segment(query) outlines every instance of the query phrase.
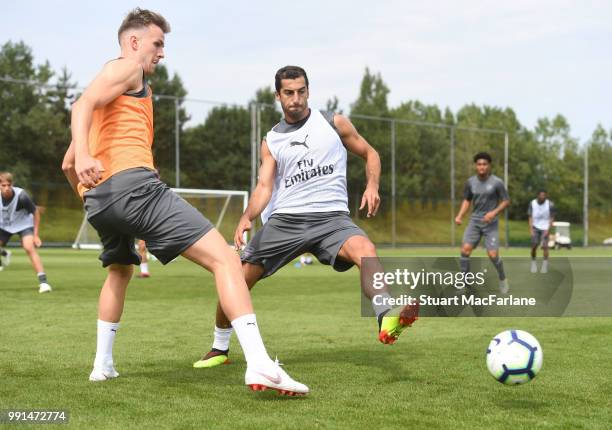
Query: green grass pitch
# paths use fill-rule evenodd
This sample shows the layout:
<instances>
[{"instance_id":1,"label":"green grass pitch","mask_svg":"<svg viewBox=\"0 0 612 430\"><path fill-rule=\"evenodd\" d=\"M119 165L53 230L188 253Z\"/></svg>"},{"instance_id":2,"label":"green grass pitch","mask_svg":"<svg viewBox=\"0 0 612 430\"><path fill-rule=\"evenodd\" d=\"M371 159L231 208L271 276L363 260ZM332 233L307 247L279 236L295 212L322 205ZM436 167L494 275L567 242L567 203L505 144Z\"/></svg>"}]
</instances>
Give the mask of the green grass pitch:
<instances>
[{"instance_id":1,"label":"green grass pitch","mask_svg":"<svg viewBox=\"0 0 612 430\"><path fill-rule=\"evenodd\" d=\"M232 364L213 369L192 369L192 363L211 346L216 298L211 275L182 259L163 267L158 263L151 264L153 278L132 280L121 326L113 352L120 378L104 383L89 383L88 378L94 356L97 296L105 275L96 258L97 252L43 249L41 253L54 292L40 296L36 281L23 251L14 251L12 265L0 275L0 409L67 409L70 413L70 427L119 429L136 428L301 428L573 428L609 428L612 422L612 318L432 318L420 320L392 346L378 344L375 319L361 318L358 270L335 274L331 268L319 265L299 269L290 265L255 287L253 297L259 323L270 355L278 355L291 375L310 386L311 394L304 398L279 397L275 392L251 393L244 384L245 363L235 336L232 340ZM538 377L526 386L510 387L495 382L485 369L485 350L492 335L511 327L527 330L538 338L544 349L544 366ZM450 247L383 251L383 255L457 255ZM574 249L562 255L612 255L611 250ZM502 255L526 255L527 249L502 250Z\"/></svg>"}]
</instances>

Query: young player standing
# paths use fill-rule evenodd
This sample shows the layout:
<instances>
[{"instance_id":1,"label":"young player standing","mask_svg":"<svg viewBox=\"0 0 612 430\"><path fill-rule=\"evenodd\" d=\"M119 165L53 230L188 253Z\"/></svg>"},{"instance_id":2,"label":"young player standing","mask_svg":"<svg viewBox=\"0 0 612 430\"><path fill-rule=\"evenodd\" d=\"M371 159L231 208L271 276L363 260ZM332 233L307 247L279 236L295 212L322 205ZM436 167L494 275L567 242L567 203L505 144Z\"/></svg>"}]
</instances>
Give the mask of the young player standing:
<instances>
[{"instance_id":1,"label":"young player standing","mask_svg":"<svg viewBox=\"0 0 612 430\"><path fill-rule=\"evenodd\" d=\"M510 205L508 193L502 180L491 173L492 158L487 152L480 152L474 156L476 175L471 176L466 182L464 189L464 198L459 212L455 219L456 224L460 225L465 214L472 204L472 213L469 224L465 229L461 249L460 265L463 272L469 272L469 259L473 250L484 236L487 254L497 270L500 282L500 289L501 293L507 293L509 288L505 274L502 261L499 255L499 234L498 215Z\"/></svg>"},{"instance_id":2,"label":"young player standing","mask_svg":"<svg viewBox=\"0 0 612 430\"><path fill-rule=\"evenodd\" d=\"M219 300L237 334L247 361L245 383L253 389L275 389L282 393L307 394L308 387L293 380L268 356L259 332L249 293L243 278L238 255L229 248L223 238L209 221L159 179L154 169L152 152L153 136L153 107L151 90L146 83L144 75L153 73L157 64L164 56L165 33L170 31L169 25L161 15L137 8L127 15L117 32L122 53L118 59L108 62L72 108L72 142L64 159L63 169L69 181L83 198L89 221L99 233L104 249L100 257L103 266L108 268L108 274L99 297L97 350L90 381L102 381L117 377L112 354L112 349L124 305L126 289L133 272L133 266L141 263L134 247L134 237L145 240L149 251L164 264L181 255L214 273Z\"/></svg>"},{"instance_id":3,"label":"young player standing","mask_svg":"<svg viewBox=\"0 0 612 430\"><path fill-rule=\"evenodd\" d=\"M298 66L286 66L277 71L275 78L276 98L280 103L285 117L269 131L261 146L261 164L258 182L247 207L237 226L234 239L237 248L243 246L243 232L250 230L254 219L261 214L265 223L245 248L242 256L243 270L247 285L251 288L261 279L269 276L305 252L313 253L321 263L333 266L336 271L345 271L356 265L362 270L372 270L374 267L362 268L362 257L377 257L375 246L361 229L354 224L349 215L346 176L347 150L361 157L365 162L367 183L360 209L367 208L367 217L376 216L380 202L378 190L381 168L379 155L357 131L351 122L344 116L308 108L309 91L307 73ZM227 361L232 328L222 308L218 306L212 350L193 367L214 367ZM416 316L406 312L395 316L387 315L391 307L373 306L379 322L379 340L384 343L393 343L404 329L415 320ZM372 300L374 292L364 287L365 295Z\"/></svg>"},{"instance_id":4,"label":"young player standing","mask_svg":"<svg viewBox=\"0 0 612 430\"><path fill-rule=\"evenodd\" d=\"M21 188L13 186L13 175L8 172L0 172L0 271L10 263L10 251L3 249L14 234L19 234L22 246L29 258L33 268L37 275L39 284L39 293L51 292L52 288L48 283L44 268L36 249L43 244L39 236L40 212L26 192Z\"/></svg>"},{"instance_id":5,"label":"young player standing","mask_svg":"<svg viewBox=\"0 0 612 430\"><path fill-rule=\"evenodd\" d=\"M552 201L547 198L547 192L544 190L540 190L536 198L531 201L528 208L528 218L531 241L531 255L532 259L531 266L531 273L537 273L538 270L536 258L536 252L539 245L541 245L543 252L543 260L540 272L547 273L548 269L549 245L548 247L549 236L549 232L554 221L555 213L555 207Z\"/></svg>"}]
</instances>

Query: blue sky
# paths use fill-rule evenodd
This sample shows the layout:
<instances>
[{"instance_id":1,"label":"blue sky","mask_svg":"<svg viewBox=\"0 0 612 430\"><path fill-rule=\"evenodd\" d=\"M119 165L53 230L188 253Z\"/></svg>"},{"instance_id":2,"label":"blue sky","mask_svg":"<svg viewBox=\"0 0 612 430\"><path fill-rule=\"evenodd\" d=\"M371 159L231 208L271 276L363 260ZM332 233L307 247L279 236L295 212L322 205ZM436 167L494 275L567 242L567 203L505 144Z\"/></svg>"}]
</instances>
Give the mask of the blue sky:
<instances>
[{"instance_id":1,"label":"blue sky","mask_svg":"<svg viewBox=\"0 0 612 430\"><path fill-rule=\"evenodd\" d=\"M146 3L110 0L103 2L22 0L3 7L0 42L22 40L31 46L38 62L48 60L56 70L66 65L80 85L87 85L105 61L118 55L116 30L126 12L137 5L161 12L173 26L167 38L166 66L180 74L191 97L245 104L257 88L273 84L274 71L285 64L299 64L308 71L311 84L311 106L324 106L326 100L335 95L346 112L356 98L365 67L380 73L390 88L389 102L392 107L411 98L456 110L464 104L473 103L513 108L524 125L534 127L537 118L561 113L569 119L573 135L585 142L599 122L607 129L612 128L612 57L609 50L612 37L612 2L606 1L405 1L320 1L284 2L262 1L150 1Z\"/></svg>"}]
</instances>

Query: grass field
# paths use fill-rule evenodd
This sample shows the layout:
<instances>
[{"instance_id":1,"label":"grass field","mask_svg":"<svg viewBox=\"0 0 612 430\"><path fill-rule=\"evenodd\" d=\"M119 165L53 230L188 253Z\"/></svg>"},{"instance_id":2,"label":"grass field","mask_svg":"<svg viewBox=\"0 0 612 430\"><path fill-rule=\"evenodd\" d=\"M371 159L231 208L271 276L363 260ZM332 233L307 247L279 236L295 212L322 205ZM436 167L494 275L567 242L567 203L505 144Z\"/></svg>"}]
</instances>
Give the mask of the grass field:
<instances>
[{"instance_id":1,"label":"grass field","mask_svg":"<svg viewBox=\"0 0 612 430\"><path fill-rule=\"evenodd\" d=\"M253 295L259 323L270 355L278 355L291 375L310 386L311 394L304 398L282 398L271 392L251 393L243 384L245 364L235 337L232 341L232 365L200 371L190 367L211 344L215 304L212 276L182 259L165 267L152 263L153 277L147 280L133 279L113 355L121 378L96 385L87 381L95 351L96 300L105 273L99 266L94 251L42 250L41 254L54 292L41 296L24 253L16 250L10 268L0 273L0 409L69 409L70 427L119 429L132 428L325 428L609 428L612 422L612 318L431 318L419 320L394 346L378 344L375 320L360 317L359 277L356 269L342 274L320 265L301 269L289 266L256 287ZM539 376L530 384L511 388L495 382L486 369L484 354L491 336L510 327L525 329L538 337L544 351L544 366ZM384 255L455 255L457 251L446 248L411 249L383 251ZM611 249L575 249L562 255L610 255ZM502 255L526 255L527 249L511 249Z\"/></svg>"}]
</instances>

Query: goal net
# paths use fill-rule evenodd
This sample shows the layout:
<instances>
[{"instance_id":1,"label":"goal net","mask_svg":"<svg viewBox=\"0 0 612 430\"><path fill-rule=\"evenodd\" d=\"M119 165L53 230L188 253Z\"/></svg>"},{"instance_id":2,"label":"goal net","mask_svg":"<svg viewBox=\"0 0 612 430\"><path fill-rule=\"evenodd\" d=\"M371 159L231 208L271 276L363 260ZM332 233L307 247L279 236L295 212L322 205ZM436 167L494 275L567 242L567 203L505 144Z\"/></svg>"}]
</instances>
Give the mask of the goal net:
<instances>
[{"instance_id":1,"label":"goal net","mask_svg":"<svg viewBox=\"0 0 612 430\"><path fill-rule=\"evenodd\" d=\"M248 201L248 191L224 190L173 188L173 191L187 201L211 221L230 245L233 244L233 239L234 231L240 217L247 207ZM97 233L87 220L86 213L84 216L72 247L76 249L101 249L102 246Z\"/></svg>"}]
</instances>

